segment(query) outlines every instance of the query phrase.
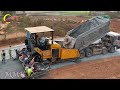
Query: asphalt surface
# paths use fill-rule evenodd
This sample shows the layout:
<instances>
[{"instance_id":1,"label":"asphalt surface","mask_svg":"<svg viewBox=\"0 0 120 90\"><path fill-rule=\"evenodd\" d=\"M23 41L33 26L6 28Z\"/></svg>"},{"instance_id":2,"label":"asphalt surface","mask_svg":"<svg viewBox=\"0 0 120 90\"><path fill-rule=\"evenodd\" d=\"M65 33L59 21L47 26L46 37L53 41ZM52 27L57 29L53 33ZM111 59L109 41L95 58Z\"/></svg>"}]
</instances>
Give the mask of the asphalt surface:
<instances>
[{"instance_id":1,"label":"asphalt surface","mask_svg":"<svg viewBox=\"0 0 120 90\"><path fill-rule=\"evenodd\" d=\"M3 64L2 63L1 55L0 56L0 79L20 79L20 77L21 79L20 74L23 73L23 68L20 61L18 60L9 59L8 48L3 48L1 49L0 50L0 55L1 53L1 50L6 50L5 51L6 55L6 62L7 63ZM14 59L15 57L15 49L20 48L21 50L24 46L25 48L24 44L22 44L20 45L12 46L12 55Z\"/></svg>"},{"instance_id":2,"label":"asphalt surface","mask_svg":"<svg viewBox=\"0 0 120 90\"><path fill-rule=\"evenodd\" d=\"M20 74L23 73L23 68L20 61L19 60L15 60L9 59L8 48L4 48L0 49L0 54L2 49L3 50L5 50L6 54L6 63L4 64L2 64L1 59L1 54L0 56L0 79L20 79L20 77L21 79ZM103 55L97 55L87 58L87 57L82 59L78 59L78 63L86 61L95 60L105 58L116 56L120 56L120 49L119 49L114 53L110 53ZM76 64L76 63L70 60L71 61L68 61L61 63L56 64L51 66L51 69L54 69L59 68L63 66L69 65ZM25 48L24 44L22 44L20 45L12 46L12 55L14 59L15 55L15 49L18 48L22 49L24 46Z\"/></svg>"}]
</instances>

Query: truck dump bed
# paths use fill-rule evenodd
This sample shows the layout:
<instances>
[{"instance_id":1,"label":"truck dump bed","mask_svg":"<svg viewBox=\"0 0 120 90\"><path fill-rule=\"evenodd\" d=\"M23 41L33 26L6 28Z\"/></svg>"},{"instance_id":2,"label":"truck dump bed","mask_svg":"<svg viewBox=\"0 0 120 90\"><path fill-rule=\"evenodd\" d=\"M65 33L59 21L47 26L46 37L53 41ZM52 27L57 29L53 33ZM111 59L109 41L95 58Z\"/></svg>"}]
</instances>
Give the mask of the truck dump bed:
<instances>
[{"instance_id":1,"label":"truck dump bed","mask_svg":"<svg viewBox=\"0 0 120 90\"><path fill-rule=\"evenodd\" d=\"M75 41L73 45L73 42L70 42L69 45L64 45L66 48L69 48L69 46L70 46L70 48L76 48L76 49L82 50L83 49L90 45L91 43L95 42L97 40L105 36L109 32L109 24L110 24L110 22L109 19L105 18L101 16L97 16L92 18L92 19L90 19L83 23L81 25L67 32L67 36L69 36L69 39L71 37L71 38L74 38L73 40ZM72 46L70 46L71 44Z\"/></svg>"}]
</instances>

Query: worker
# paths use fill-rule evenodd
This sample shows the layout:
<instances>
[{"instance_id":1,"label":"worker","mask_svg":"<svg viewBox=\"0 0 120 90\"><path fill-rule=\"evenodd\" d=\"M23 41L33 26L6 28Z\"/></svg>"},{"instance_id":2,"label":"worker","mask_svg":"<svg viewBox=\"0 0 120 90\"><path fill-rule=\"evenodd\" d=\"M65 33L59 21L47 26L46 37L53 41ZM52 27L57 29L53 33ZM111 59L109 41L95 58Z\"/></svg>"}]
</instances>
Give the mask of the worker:
<instances>
[{"instance_id":1,"label":"worker","mask_svg":"<svg viewBox=\"0 0 120 90\"><path fill-rule=\"evenodd\" d=\"M34 38L35 40L34 34L31 34L30 40L33 46L35 46L35 41Z\"/></svg>"},{"instance_id":2,"label":"worker","mask_svg":"<svg viewBox=\"0 0 120 90\"><path fill-rule=\"evenodd\" d=\"M45 43L45 39L46 39L44 35L44 33L41 39L41 42L44 43Z\"/></svg>"},{"instance_id":3,"label":"worker","mask_svg":"<svg viewBox=\"0 0 120 90\"><path fill-rule=\"evenodd\" d=\"M24 53L25 52L22 52L21 56L22 54L21 59L24 63L24 59L27 57Z\"/></svg>"},{"instance_id":4,"label":"worker","mask_svg":"<svg viewBox=\"0 0 120 90\"><path fill-rule=\"evenodd\" d=\"M29 78L30 78L33 72L33 70L31 66L29 64L29 66L25 68L26 73L28 77Z\"/></svg>"},{"instance_id":5,"label":"worker","mask_svg":"<svg viewBox=\"0 0 120 90\"><path fill-rule=\"evenodd\" d=\"M28 52L27 48L25 48L24 53L27 57L28 54Z\"/></svg>"},{"instance_id":6,"label":"worker","mask_svg":"<svg viewBox=\"0 0 120 90\"><path fill-rule=\"evenodd\" d=\"M11 52L12 50L11 51L11 46L9 46L9 55L10 59L13 59Z\"/></svg>"},{"instance_id":7,"label":"worker","mask_svg":"<svg viewBox=\"0 0 120 90\"><path fill-rule=\"evenodd\" d=\"M25 40L25 45L28 46L28 41L27 36Z\"/></svg>"},{"instance_id":8,"label":"worker","mask_svg":"<svg viewBox=\"0 0 120 90\"><path fill-rule=\"evenodd\" d=\"M5 63L5 53L3 49L1 55L2 59L2 63Z\"/></svg>"},{"instance_id":9,"label":"worker","mask_svg":"<svg viewBox=\"0 0 120 90\"><path fill-rule=\"evenodd\" d=\"M44 35L44 33L41 39L41 50L45 50L45 46L46 48L45 43L46 39Z\"/></svg>"},{"instance_id":10,"label":"worker","mask_svg":"<svg viewBox=\"0 0 120 90\"><path fill-rule=\"evenodd\" d=\"M38 36L35 32L35 46L38 46Z\"/></svg>"},{"instance_id":11,"label":"worker","mask_svg":"<svg viewBox=\"0 0 120 90\"><path fill-rule=\"evenodd\" d=\"M24 62L24 66L27 66L28 64L28 57L25 57L24 60L23 64Z\"/></svg>"},{"instance_id":12,"label":"worker","mask_svg":"<svg viewBox=\"0 0 120 90\"><path fill-rule=\"evenodd\" d=\"M19 52L16 48L15 50L16 54L16 58L13 60L18 59L19 59Z\"/></svg>"}]
</instances>

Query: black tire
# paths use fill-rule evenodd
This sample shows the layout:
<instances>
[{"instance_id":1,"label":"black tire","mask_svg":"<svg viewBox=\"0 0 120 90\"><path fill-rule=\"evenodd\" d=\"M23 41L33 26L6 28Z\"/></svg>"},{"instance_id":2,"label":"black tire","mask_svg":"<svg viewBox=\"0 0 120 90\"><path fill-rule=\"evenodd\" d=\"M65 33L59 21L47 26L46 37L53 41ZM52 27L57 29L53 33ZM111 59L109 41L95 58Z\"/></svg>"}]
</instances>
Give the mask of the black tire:
<instances>
[{"instance_id":1,"label":"black tire","mask_svg":"<svg viewBox=\"0 0 120 90\"><path fill-rule=\"evenodd\" d=\"M85 52L86 51L82 50L80 52L80 58L84 58L85 56Z\"/></svg>"},{"instance_id":2,"label":"black tire","mask_svg":"<svg viewBox=\"0 0 120 90\"><path fill-rule=\"evenodd\" d=\"M102 51L102 54L106 54L108 51L106 47L104 47Z\"/></svg>"},{"instance_id":3,"label":"black tire","mask_svg":"<svg viewBox=\"0 0 120 90\"><path fill-rule=\"evenodd\" d=\"M115 46L111 46L109 50L110 53L114 53L115 51Z\"/></svg>"},{"instance_id":4,"label":"black tire","mask_svg":"<svg viewBox=\"0 0 120 90\"><path fill-rule=\"evenodd\" d=\"M37 62L42 62L42 58L40 54L37 54L35 57L34 61Z\"/></svg>"},{"instance_id":5,"label":"black tire","mask_svg":"<svg viewBox=\"0 0 120 90\"><path fill-rule=\"evenodd\" d=\"M89 57L93 55L93 53L91 49L87 48L85 51L86 57Z\"/></svg>"}]
</instances>

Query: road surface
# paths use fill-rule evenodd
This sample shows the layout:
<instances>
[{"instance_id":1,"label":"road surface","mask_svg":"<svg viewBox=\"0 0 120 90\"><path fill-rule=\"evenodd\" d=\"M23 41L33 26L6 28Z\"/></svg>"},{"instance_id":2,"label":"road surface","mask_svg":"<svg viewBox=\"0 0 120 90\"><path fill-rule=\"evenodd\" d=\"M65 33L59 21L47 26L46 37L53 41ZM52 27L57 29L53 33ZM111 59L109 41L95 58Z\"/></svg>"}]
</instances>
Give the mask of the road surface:
<instances>
[{"instance_id":1,"label":"road surface","mask_svg":"<svg viewBox=\"0 0 120 90\"><path fill-rule=\"evenodd\" d=\"M8 48L4 48L2 49L0 49L0 54L1 52L1 50L5 49L3 50L5 50L6 54L6 60L7 58L6 63L7 64L2 64L1 59L1 55L0 58L0 78L3 79L20 79L21 77L20 78L20 73L24 72L23 71L23 68L20 61L18 60L12 61L14 60L9 59L8 50ZM105 58L116 56L120 56L120 49L119 49L114 53L110 53L103 55L97 55L87 58L87 57L82 59L78 59L78 62L83 62L92 60L96 60L100 59ZM67 61L65 62L56 64L51 66L51 69L54 69L59 68L63 66L75 64L77 63L71 61ZM22 44L20 45L12 46L12 56L15 57L15 50L14 49L18 48L22 49L21 48L25 47L24 44Z\"/></svg>"},{"instance_id":2,"label":"road surface","mask_svg":"<svg viewBox=\"0 0 120 90\"><path fill-rule=\"evenodd\" d=\"M6 63L4 64L2 64L1 58L1 54L0 56L0 79L20 79L20 77L21 79L20 74L23 73L23 68L20 61L19 60L15 60L9 59L8 48L4 48L0 49L0 54L2 49L3 50L5 50L6 56ZM22 44L20 45L12 46L12 55L14 59L15 57L15 49L20 48L21 50L24 46L25 48L24 44Z\"/></svg>"}]
</instances>

